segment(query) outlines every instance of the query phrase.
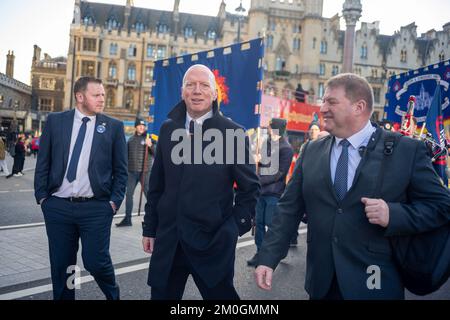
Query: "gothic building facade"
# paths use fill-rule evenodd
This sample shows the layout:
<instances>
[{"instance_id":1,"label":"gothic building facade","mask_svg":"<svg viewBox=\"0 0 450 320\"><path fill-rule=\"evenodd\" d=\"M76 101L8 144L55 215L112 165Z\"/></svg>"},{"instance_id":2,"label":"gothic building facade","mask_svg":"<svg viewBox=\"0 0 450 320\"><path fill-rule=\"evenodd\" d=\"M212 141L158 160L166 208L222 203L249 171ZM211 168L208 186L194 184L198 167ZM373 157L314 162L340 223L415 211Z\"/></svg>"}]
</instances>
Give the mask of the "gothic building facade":
<instances>
[{"instance_id":1,"label":"gothic building facade","mask_svg":"<svg viewBox=\"0 0 450 320\"><path fill-rule=\"evenodd\" d=\"M335 74L343 72L345 56L344 45L346 34L340 27L341 17L337 14L330 18L323 17L323 0L252 0L246 17L227 12L225 1L221 2L216 16L206 16L179 12L180 0L175 0L173 10L165 11L135 7L132 0L127 0L124 6L75 0L74 17L71 25L69 54L67 59L66 86L64 108L74 105L70 90L73 86L73 80L83 75L97 76L104 80L106 92L106 112L124 120L132 120L137 113L146 114L151 100L152 74L155 59L162 59L210 49L231 44L237 41L239 28L239 39L244 41L265 35L264 88L266 93L289 98L293 98L293 92L299 83L309 94L309 102L314 103L323 95L325 81ZM415 23L403 27L393 35L380 35L378 22L369 23L363 22L360 29L353 32L352 45L352 70L368 79L374 88L377 119L382 117L387 80L389 76L448 59L450 55L450 23L445 24L442 31L432 30L419 36ZM346 0L344 4L344 17L348 28L359 19L361 10L360 0Z\"/></svg>"}]
</instances>

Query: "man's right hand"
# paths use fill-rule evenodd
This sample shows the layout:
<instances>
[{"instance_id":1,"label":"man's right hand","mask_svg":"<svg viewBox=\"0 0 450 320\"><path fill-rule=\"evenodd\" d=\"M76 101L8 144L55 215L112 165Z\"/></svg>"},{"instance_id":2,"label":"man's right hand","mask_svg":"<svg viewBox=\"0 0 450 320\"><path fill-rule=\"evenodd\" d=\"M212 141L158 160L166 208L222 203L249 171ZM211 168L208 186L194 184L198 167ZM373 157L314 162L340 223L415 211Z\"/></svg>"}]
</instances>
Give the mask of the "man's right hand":
<instances>
[{"instance_id":1,"label":"man's right hand","mask_svg":"<svg viewBox=\"0 0 450 320\"><path fill-rule=\"evenodd\" d=\"M255 273L255 279L257 284L261 289L266 290L268 291L272 289L272 281L273 269L269 267L261 265L256 268Z\"/></svg>"},{"instance_id":2,"label":"man's right hand","mask_svg":"<svg viewBox=\"0 0 450 320\"><path fill-rule=\"evenodd\" d=\"M154 244L155 238L149 237L143 237L142 241L143 247L144 252L151 254L153 251Z\"/></svg>"}]
</instances>

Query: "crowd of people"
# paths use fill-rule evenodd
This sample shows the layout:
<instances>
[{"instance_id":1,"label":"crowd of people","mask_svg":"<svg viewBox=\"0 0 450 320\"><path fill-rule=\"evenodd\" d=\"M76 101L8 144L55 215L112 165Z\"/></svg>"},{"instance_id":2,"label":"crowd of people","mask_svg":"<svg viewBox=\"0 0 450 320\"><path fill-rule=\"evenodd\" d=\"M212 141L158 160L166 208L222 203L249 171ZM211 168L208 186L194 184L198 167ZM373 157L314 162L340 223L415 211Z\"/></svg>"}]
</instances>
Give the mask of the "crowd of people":
<instances>
[{"instance_id":1,"label":"crowd of people","mask_svg":"<svg viewBox=\"0 0 450 320\"><path fill-rule=\"evenodd\" d=\"M145 121L136 118L135 135L125 142L122 122L103 114L105 94L101 79L81 77L74 85L76 109L50 115L40 139L35 176L35 197L44 214L49 246L54 299L75 299L75 288L67 286L67 266L76 265L79 238L83 246L82 256L85 268L94 278L107 299L121 299L109 250L112 219L126 197L126 216L116 227L132 226L133 193L139 181L145 192L145 213L142 225L142 248L151 255L147 282L154 300L181 300L190 274L203 298L209 300L239 300L239 294L233 286L237 238L248 233L256 222L256 253L247 263L255 268L255 282L261 289L271 290L274 271L296 239L300 221L308 224L305 288L311 299L328 300L355 299L404 299L404 285L394 262L388 237L427 231L450 221L450 192L439 181L423 144L407 137L399 138L384 175L388 176L377 195L372 188L378 180L387 131L370 121L373 110L373 90L365 79L354 74L342 74L331 78L327 83L320 111L323 119L323 127L318 123L311 123L307 140L296 155L286 136L286 120L275 118L271 120L267 141L269 162L263 160L259 154L249 157L251 146L247 136L244 141L241 155L238 148L217 147L215 154L224 152L233 162L195 163L196 151L206 152L210 146L203 141L196 145L196 132L207 133L210 129L222 134L224 146L244 129L218 111L215 76L205 65L193 65L184 75L181 91L182 100L175 106L160 129L158 141L153 141L146 136ZM368 266L378 265L382 268L380 288L368 288ZM278 158L276 169L268 174L263 170ZM178 142L188 146L180 152ZM180 156L182 163L176 163L173 156Z\"/></svg>"}]
</instances>

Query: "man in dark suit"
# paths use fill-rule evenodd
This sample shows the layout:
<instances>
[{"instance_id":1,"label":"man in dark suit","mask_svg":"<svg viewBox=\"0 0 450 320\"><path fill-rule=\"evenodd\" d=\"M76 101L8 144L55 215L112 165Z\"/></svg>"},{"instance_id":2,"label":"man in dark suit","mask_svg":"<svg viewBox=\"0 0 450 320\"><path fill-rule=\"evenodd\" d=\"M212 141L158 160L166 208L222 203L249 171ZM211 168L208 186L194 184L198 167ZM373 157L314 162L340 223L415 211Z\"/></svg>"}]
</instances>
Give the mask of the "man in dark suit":
<instances>
[{"instance_id":1,"label":"man in dark suit","mask_svg":"<svg viewBox=\"0 0 450 320\"><path fill-rule=\"evenodd\" d=\"M236 243L239 236L251 230L251 222L259 190L259 184L254 165L250 164L249 157L240 162L235 159L248 155L249 145L242 128L232 121L218 113L217 94L214 74L205 65L194 65L186 72L183 80L182 95L183 100L169 113L168 118L161 127L154 163L151 173L143 226L143 247L145 252L152 253L149 271L148 283L151 287L152 299L157 300L165 299L178 300L182 298L187 279L190 273L204 299L229 300L239 299L233 284ZM226 132L237 133L241 131L244 136L243 150L234 150L231 163L217 162L207 164L204 158L198 165L195 158L202 155L208 146L201 136L214 131L222 136L225 143L216 150L216 154L227 155L226 142L233 142L226 139ZM189 150L183 150L184 161L178 162L176 149L180 138L187 143ZM235 182L237 187L234 195L233 187Z\"/></svg>"},{"instance_id":2,"label":"man in dark suit","mask_svg":"<svg viewBox=\"0 0 450 320\"><path fill-rule=\"evenodd\" d=\"M78 243L81 237L83 264L95 279L107 299L119 299L119 288L115 280L114 270L109 252L110 230L113 216L120 206L124 196L127 179L127 155L123 124L119 121L103 114L105 94L101 80L89 77L82 77L75 82L74 89L77 109L58 113L49 114L40 142L40 150L37 161L34 180L36 201L41 205L44 216L48 238L54 299L75 299L75 293L72 273L76 270Z\"/></svg>"},{"instance_id":3,"label":"man in dark suit","mask_svg":"<svg viewBox=\"0 0 450 320\"><path fill-rule=\"evenodd\" d=\"M305 287L311 299L404 299L404 287L393 260L389 236L405 235L426 231L446 223L450 212L450 193L440 182L433 169L423 142L399 136L388 161L384 165L384 180L380 190L376 187L385 149L385 130L376 127L369 121L373 108L373 91L365 79L353 74L342 74L329 79L321 108L324 121L324 128L330 135L307 144L300 157L293 176L278 204L277 213L260 249L258 266L255 272L256 281L259 287L268 290L272 287L272 274L289 242L290 235L295 231L304 213L308 215L307 250L307 265Z\"/></svg>"}]
</instances>

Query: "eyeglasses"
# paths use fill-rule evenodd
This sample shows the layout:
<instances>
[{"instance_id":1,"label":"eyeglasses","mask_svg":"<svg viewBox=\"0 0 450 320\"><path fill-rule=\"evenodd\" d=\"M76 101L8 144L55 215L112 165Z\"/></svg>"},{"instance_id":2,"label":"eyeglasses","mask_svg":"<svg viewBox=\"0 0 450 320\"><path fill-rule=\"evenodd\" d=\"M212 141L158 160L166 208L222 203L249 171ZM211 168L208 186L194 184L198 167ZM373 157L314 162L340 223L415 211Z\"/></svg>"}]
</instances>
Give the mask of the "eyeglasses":
<instances>
[{"instance_id":1,"label":"eyeglasses","mask_svg":"<svg viewBox=\"0 0 450 320\"><path fill-rule=\"evenodd\" d=\"M184 87L186 90L191 91L195 90L198 86L199 87L201 91L205 92L211 90L211 87L209 83L205 82L185 82Z\"/></svg>"}]
</instances>

